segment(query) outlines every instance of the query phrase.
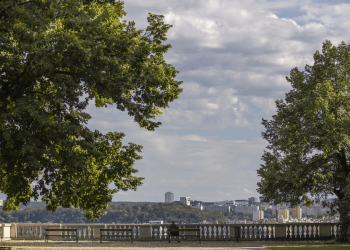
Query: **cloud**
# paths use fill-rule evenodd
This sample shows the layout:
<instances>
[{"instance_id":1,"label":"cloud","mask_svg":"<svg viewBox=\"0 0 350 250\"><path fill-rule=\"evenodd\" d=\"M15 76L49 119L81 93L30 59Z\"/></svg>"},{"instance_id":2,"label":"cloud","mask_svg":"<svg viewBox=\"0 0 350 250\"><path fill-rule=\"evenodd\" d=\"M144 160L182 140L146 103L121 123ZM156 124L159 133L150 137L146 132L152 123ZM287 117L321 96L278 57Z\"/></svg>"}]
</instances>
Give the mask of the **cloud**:
<instances>
[{"instance_id":1,"label":"cloud","mask_svg":"<svg viewBox=\"0 0 350 250\"><path fill-rule=\"evenodd\" d=\"M243 192L246 194L252 194L253 192L245 188L243 188Z\"/></svg>"},{"instance_id":2,"label":"cloud","mask_svg":"<svg viewBox=\"0 0 350 250\"><path fill-rule=\"evenodd\" d=\"M212 200L228 199L227 193L236 199L259 195L256 191L258 179L256 171L261 163L260 158L267 143L260 138L261 126L261 118L268 118L275 113L275 100L284 98L291 87L285 78L293 67L297 67L302 70L306 64L313 64L313 52L321 49L322 44L327 38L336 45L343 40L349 43L350 18L348 14L350 5L343 1L330 2L306 0L287 1L219 0L204 1L200 0L187 1L153 0L145 1L125 0L126 20L135 20L137 28L145 28L148 13L164 14L165 22L173 25L168 34L168 42L173 46L166 55L166 61L174 65L180 72L177 80L183 80L183 93L157 119L164 124L153 133L140 128L128 115L113 108L103 109L88 108L93 117L88 127L105 131L121 131L126 133L125 143L131 141L144 146L143 159L135 164L140 176L146 177L144 184L137 192L124 192L122 200L139 200L162 201L166 191L174 191L176 199L181 196L189 196L193 199ZM120 199L118 193L113 200Z\"/></svg>"}]
</instances>

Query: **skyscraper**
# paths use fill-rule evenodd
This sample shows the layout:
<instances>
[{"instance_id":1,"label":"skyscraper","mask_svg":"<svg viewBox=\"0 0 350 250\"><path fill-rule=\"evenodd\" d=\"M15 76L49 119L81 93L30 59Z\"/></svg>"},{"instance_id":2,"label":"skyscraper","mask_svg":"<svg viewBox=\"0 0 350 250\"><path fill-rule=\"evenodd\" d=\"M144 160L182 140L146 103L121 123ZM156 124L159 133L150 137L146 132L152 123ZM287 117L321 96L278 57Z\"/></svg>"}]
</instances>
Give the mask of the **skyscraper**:
<instances>
[{"instance_id":1,"label":"skyscraper","mask_svg":"<svg viewBox=\"0 0 350 250\"><path fill-rule=\"evenodd\" d=\"M174 201L174 194L171 192L166 192L165 195L165 203L173 203Z\"/></svg>"}]
</instances>

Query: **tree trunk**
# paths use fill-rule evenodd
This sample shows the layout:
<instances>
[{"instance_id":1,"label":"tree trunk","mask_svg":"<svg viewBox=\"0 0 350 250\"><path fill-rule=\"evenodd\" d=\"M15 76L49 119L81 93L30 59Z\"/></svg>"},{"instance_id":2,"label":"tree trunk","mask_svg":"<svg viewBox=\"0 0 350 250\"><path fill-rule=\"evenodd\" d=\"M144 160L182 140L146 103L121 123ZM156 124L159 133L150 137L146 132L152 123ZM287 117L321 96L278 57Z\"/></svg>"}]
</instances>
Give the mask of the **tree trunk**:
<instances>
[{"instance_id":1,"label":"tree trunk","mask_svg":"<svg viewBox=\"0 0 350 250\"><path fill-rule=\"evenodd\" d=\"M349 210L349 201L346 199L341 199L343 200L339 200L338 207L340 215L340 219L339 223L340 227L339 236L339 241L349 241L349 227L350 223Z\"/></svg>"}]
</instances>

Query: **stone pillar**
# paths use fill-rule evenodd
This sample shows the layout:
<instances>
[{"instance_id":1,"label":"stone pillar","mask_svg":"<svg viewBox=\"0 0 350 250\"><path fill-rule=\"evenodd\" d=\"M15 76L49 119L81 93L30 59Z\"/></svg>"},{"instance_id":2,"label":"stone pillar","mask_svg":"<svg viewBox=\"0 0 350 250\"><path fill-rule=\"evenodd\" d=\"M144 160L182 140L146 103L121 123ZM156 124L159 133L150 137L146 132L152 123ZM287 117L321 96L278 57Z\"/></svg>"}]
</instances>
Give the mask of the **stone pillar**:
<instances>
[{"instance_id":1,"label":"stone pillar","mask_svg":"<svg viewBox=\"0 0 350 250\"><path fill-rule=\"evenodd\" d=\"M17 225L15 224L11 224L10 232L10 236L12 239L16 239L17 237Z\"/></svg>"},{"instance_id":2,"label":"stone pillar","mask_svg":"<svg viewBox=\"0 0 350 250\"><path fill-rule=\"evenodd\" d=\"M143 240L147 239L151 239L152 235L152 229L151 225L140 225L140 239Z\"/></svg>"},{"instance_id":3,"label":"stone pillar","mask_svg":"<svg viewBox=\"0 0 350 250\"><path fill-rule=\"evenodd\" d=\"M107 229L107 225L103 224L99 224L97 225L93 225L92 231L93 235L93 239L99 239L100 237L100 229Z\"/></svg>"},{"instance_id":4,"label":"stone pillar","mask_svg":"<svg viewBox=\"0 0 350 250\"><path fill-rule=\"evenodd\" d=\"M11 224L1 224L2 228L2 232L1 239L4 240L10 240L11 238Z\"/></svg>"},{"instance_id":5,"label":"stone pillar","mask_svg":"<svg viewBox=\"0 0 350 250\"><path fill-rule=\"evenodd\" d=\"M241 232L241 226L235 225L230 225L230 238L240 238Z\"/></svg>"},{"instance_id":6,"label":"stone pillar","mask_svg":"<svg viewBox=\"0 0 350 250\"><path fill-rule=\"evenodd\" d=\"M331 224L327 225L328 224L320 224L319 227L320 232L319 233L319 237L329 237L333 236L331 234L332 229L331 231L332 226ZM317 235L316 236L317 238Z\"/></svg>"},{"instance_id":7,"label":"stone pillar","mask_svg":"<svg viewBox=\"0 0 350 250\"><path fill-rule=\"evenodd\" d=\"M276 224L275 225L275 238L286 238L287 234L286 236L286 225Z\"/></svg>"}]
</instances>

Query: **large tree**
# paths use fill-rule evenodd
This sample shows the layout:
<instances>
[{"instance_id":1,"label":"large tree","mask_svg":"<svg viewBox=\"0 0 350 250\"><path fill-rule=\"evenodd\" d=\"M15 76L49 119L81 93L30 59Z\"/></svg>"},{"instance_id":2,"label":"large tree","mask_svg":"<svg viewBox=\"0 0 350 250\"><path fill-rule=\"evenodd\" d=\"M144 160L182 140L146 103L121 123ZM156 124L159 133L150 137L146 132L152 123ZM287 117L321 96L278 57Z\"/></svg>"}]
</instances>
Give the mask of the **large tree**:
<instances>
[{"instance_id":1,"label":"large tree","mask_svg":"<svg viewBox=\"0 0 350 250\"><path fill-rule=\"evenodd\" d=\"M136 190L143 178L133 176L138 171L132 167L136 159L140 159L141 146L131 143L122 145L123 133L111 132L103 134L96 130L92 131L86 125L91 116L86 112L87 105L93 101L97 107L115 106L118 110L127 111L142 128L153 130L161 124L153 119L162 112L159 108L167 108L169 103L178 97L182 90L179 86L181 82L175 80L177 73L176 69L164 60L163 55L171 46L162 43L166 40L166 33L171 26L163 23L163 16L151 14L148 18L149 25L144 31L136 29L134 22L123 21L125 14L122 1L106 0L2 0L0 4L0 190L7 195L4 210L14 210L21 204L27 204L31 198L37 199L41 197L47 204L47 210L54 211L60 206L65 208L74 206L85 210L87 219L96 219L107 208L107 204L118 190Z\"/></svg>"},{"instance_id":2,"label":"large tree","mask_svg":"<svg viewBox=\"0 0 350 250\"><path fill-rule=\"evenodd\" d=\"M262 157L263 163L258 171L261 180L258 184L258 191L265 196L267 200L273 200L277 203L282 202L290 202L292 206L303 204L310 205L334 194L338 198L332 205L340 214L341 236L345 240L349 227L349 195L345 195L348 188L348 179L350 171L350 46L342 42L338 47L332 46L331 41L325 41L322 47L322 54L318 50L314 55L314 63L311 67L307 64L303 73L296 68L292 69L287 80L292 86L292 90L286 94L285 100L276 100L277 112L270 121L263 119L262 123L267 130L261 134L269 143Z\"/></svg>"}]
</instances>

